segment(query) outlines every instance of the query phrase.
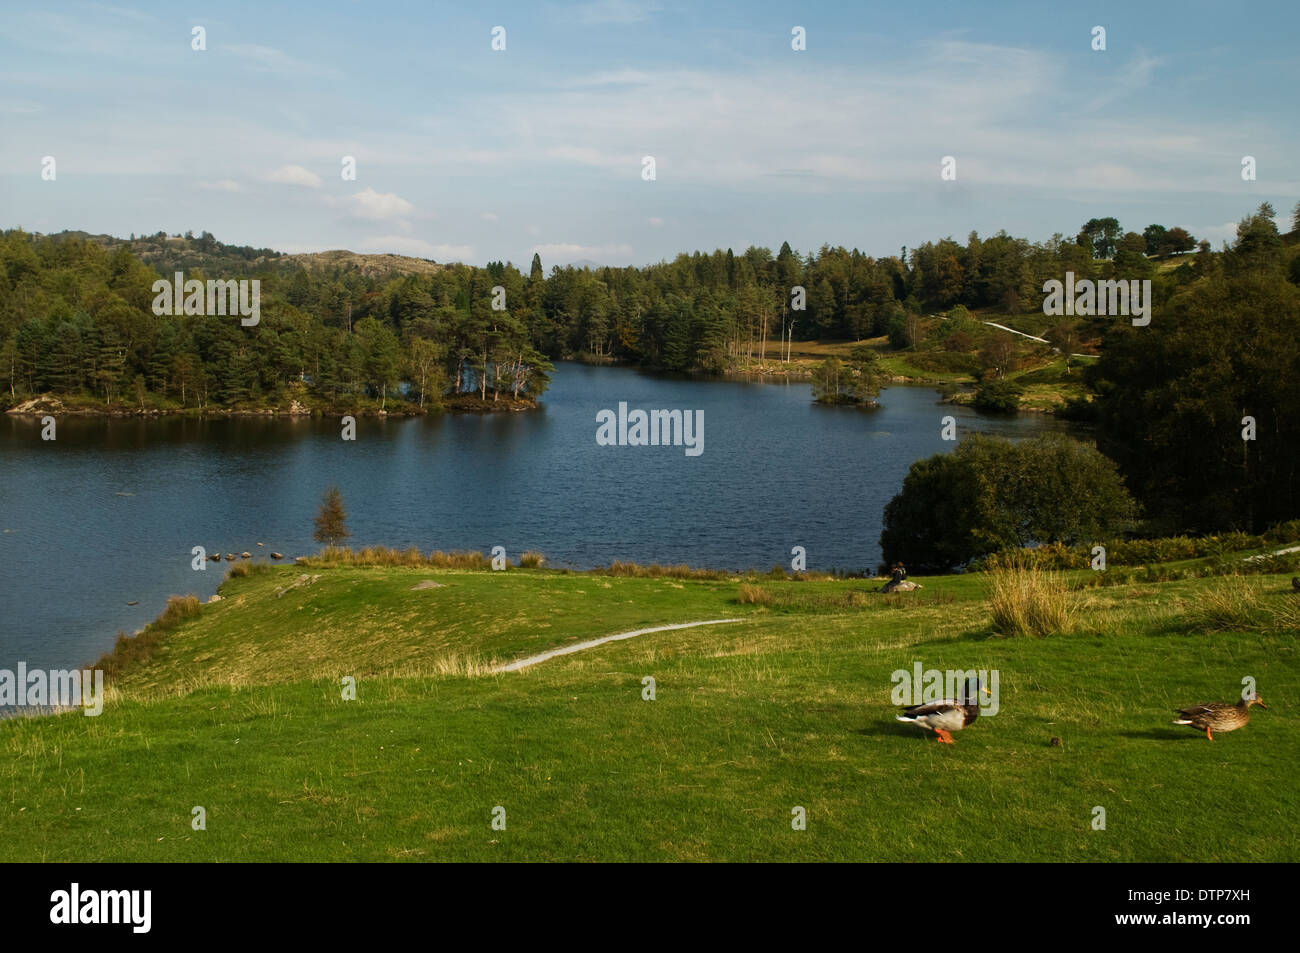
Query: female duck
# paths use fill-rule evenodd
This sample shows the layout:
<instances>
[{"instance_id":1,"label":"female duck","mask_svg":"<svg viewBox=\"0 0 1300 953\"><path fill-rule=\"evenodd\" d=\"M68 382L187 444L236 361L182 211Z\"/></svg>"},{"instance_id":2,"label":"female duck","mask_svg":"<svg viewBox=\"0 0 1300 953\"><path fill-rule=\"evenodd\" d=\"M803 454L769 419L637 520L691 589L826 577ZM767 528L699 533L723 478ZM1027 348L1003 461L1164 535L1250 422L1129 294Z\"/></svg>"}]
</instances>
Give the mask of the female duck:
<instances>
[{"instance_id":1,"label":"female duck","mask_svg":"<svg viewBox=\"0 0 1300 953\"><path fill-rule=\"evenodd\" d=\"M1181 717L1172 723L1180 725L1187 725L1205 731L1207 739L1213 740L1212 731L1230 732L1244 726L1249 722L1249 708L1256 704L1263 708L1268 708L1257 695L1249 698L1242 697L1236 704L1214 702L1178 711Z\"/></svg>"}]
</instances>

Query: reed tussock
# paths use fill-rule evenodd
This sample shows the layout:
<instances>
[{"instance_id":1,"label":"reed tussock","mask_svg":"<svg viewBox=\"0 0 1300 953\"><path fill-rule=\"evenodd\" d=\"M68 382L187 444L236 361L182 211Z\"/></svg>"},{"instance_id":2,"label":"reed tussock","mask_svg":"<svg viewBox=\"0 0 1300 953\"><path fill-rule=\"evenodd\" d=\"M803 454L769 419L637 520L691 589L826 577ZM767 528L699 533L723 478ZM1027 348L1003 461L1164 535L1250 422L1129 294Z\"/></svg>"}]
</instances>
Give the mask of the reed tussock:
<instances>
[{"instance_id":1,"label":"reed tussock","mask_svg":"<svg viewBox=\"0 0 1300 953\"><path fill-rule=\"evenodd\" d=\"M190 594L183 596L170 596L164 609L156 619L133 637L119 630L113 650L100 658L93 668L104 670L106 680L110 679L133 666L147 662L154 657L162 643L166 634L188 619L197 616L201 611L202 604L196 595Z\"/></svg>"},{"instance_id":2,"label":"reed tussock","mask_svg":"<svg viewBox=\"0 0 1300 953\"><path fill-rule=\"evenodd\" d=\"M1078 598L1071 590L1062 574L1054 570L1042 568L1031 559L1024 558L1020 552L1011 552L991 561L989 576L989 603L994 629L1002 635L1042 637L1067 633L1072 629L1078 608Z\"/></svg>"},{"instance_id":3,"label":"reed tussock","mask_svg":"<svg viewBox=\"0 0 1300 953\"><path fill-rule=\"evenodd\" d=\"M382 546L368 546L358 549L347 547L326 547L317 555L301 559L298 564L316 568L429 568L483 570L491 569L491 559L482 552L470 551L445 552L438 550L426 554L415 546L402 550Z\"/></svg>"},{"instance_id":4,"label":"reed tussock","mask_svg":"<svg viewBox=\"0 0 1300 953\"><path fill-rule=\"evenodd\" d=\"M1300 631L1300 602L1290 597L1288 592L1281 601L1270 600L1262 585L1242 576L1227 576L1206 587L1197 590L1191 597L1184 618L1190 628L1218 632L1219 631Z\"/></svg>"}]
</instances>

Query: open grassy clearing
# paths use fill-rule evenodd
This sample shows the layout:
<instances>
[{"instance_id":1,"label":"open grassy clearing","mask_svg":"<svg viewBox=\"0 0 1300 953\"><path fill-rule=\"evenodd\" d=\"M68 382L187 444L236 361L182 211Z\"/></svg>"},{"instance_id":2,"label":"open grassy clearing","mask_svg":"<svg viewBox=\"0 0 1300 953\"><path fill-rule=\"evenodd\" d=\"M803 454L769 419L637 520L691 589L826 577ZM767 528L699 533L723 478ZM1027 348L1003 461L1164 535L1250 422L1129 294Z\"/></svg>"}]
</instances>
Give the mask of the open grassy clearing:
<instances>
[{"instance_id":1,"label":"open grassy clearing","mask_svg":"<svg viewBox=\"0 0 1300 953\"><path fill-rule=\"evenodd\" d=\"M1072 590L1074 630L1045 638L1005 638L993 634L983 574L925 579L919 592L883 597L865 580L806 582L748 579L772 597L766 604L737 602L741 583L547 573L324 569L313 584L276 597L302 570L284 567L227 582L223 600L178 626L152 661L125 676L102 717L71 715L0 722L0 857L6 860L684 859L873 860L1300 860L1291 832L1300 820L1297 774L1300 680L1293 629L1207 629L1198 614L1240 579L1202 579ZM1001 708L943 745L893 718L890 674L919 662L927 669L998 669ZM654 633L495 676L436 673L439 658L503 658L645 625L734 616L740 623ZM1268 704L1243 730L1210 741L1171 723L1175 707L1234 697L1249 674ZM1278 618L1299 595L1282 575L1248 578L1253 610ZM339 679L358 677L358 700L342 701ZM207 809L208 830L191 830L190 810ZM793 807L807 808L808 830L791 830ZM1107 830L1091 830L1093 806L1107 808ZM506 831L489 825L497 805L506 809ZM646 676L655 678L656 700L642 700ZM412 591L422 579L444 587Z\"/></svg>"}]
</instances>

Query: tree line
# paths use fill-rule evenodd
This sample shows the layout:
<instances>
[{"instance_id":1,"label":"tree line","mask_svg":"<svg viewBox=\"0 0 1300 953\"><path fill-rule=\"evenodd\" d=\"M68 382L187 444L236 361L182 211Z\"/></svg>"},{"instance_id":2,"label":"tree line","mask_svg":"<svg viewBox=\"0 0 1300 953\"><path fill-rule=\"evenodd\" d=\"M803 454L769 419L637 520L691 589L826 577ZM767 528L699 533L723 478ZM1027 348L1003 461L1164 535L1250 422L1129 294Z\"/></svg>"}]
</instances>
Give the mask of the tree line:
<instances>
[{"instance_id":1,"label":"tree line","mask_svg":"<svg viewBox=\"0 0 1300 953\"><path fill-rule=\"evenodd\" d=\"M17 229L0 233L0 376L12 401L36 394L88 395L108 403L156 400L197 408L281 400L291 388L333 404L364 398L385 406L394 395L424 407L457 395L534 400L545 390L555 358L616 361L669 370L719 372L761 359L772 343L819 338L860 339L884 334L903 342L919 313L958 306L1016 311L1040 306L1042 282L1068 268L1083 276L1145 277L1152 263L1133 247L1134 232L1120 238L1113 262L1096 257L1118 224L1101 226L1097 242L1087 237L1094 220L1073 240L1059 235L1039 244L1002 233L986 239L972 232L964 246L947 239L879 258L837 246L800 256L785 242L776 254L764 247L685 254L647 267L553 268L548 276L536 254L526 275L511 263L493 262L482 268L452 263L421 274L372 273L345 266L310 268L268 249L224 245L207 232L112 239L76 233L37 237ZM262 283L263 319L256 328L242 328L222 318L155 316L150 309L152 282L180 270L189 278L257 277ZM504 290L504 308L492 307L495 288Z\"/></svg>"}]
</instances>

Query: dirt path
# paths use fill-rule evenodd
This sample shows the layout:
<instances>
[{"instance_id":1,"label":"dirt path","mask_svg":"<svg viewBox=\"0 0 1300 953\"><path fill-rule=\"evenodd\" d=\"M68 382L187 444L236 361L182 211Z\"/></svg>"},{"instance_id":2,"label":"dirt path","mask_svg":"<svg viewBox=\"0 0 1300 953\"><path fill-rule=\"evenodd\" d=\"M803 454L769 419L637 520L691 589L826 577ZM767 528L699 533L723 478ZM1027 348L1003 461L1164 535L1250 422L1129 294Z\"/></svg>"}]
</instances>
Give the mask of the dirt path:
<instances>
[{"instance_id":1,"label":"dirt path","mask_svg":"<svg viewBox=\"0 0 1300 953\"><path fill-rule=\"evenodd\" d=\"M493 674L519 670L555 657L574 653L609 642L623 640L650 633L710 625L738 622L743 620L736 618L723 619L665 625L620 633L555 649L499 666L491 670Z\"/></svg>"}]
</instances>

